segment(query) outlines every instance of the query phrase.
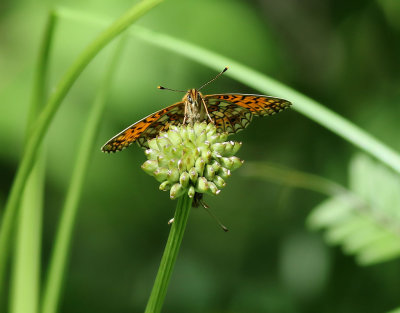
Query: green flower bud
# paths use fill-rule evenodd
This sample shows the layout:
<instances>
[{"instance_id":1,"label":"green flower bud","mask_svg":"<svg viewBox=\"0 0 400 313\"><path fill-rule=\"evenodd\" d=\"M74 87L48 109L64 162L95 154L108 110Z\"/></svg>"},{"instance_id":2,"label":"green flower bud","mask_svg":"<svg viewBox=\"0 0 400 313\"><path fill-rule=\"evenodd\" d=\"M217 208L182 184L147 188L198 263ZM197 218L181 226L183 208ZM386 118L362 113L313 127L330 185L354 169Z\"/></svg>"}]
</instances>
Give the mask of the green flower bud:
<instances>
[{"instance_id":1,"label":"green flower bud","mask_svg":"<svg viewBox=\"0 0 400 313\"><path fill-rule=\"evenodd\" d=\"M221 164L219 163L215 160L211 163L211 165L214 169L215 172L218 172L220 169L221 168Z\"/></svg>"},{"instance_id":2,"label":"green flower bud","mask_svg":"<svg viewBox=\"0 0 400 313\"><path fill-rule=\"evenodd\" d=\"M206 163L204 159L201 157L197 159L195 163L195 167L196 171L199 175L203 175L204 168Z\"/></svg>"},{"instance_id":3,"label":"green flower bud","mask_svg":"<svg viewBox=\"0 0 400 313\"><path fill-rule=\"evenodd\" d=\"M226 182L224 180L221 176L216 175L213 180L213 181L218 188L222 188L226 186Z\"/></svg>"},{"instance_id":4,"label":"green flower bud","mask_svg":"<svg viewBox=\"0 0 400 313\"><path fill-rule=\"evenodd\" d=\"M185 188L187 187L189 183L190 177L188 172L183 172L180 176L179 181L181 185Z\"/></svg>"},{"instance_id":5,"label":"green flower bud","mask_svg":"<svg viewBox=\"0 0 400 313\"><path fill-rule=\"evenodd\" d=\"M216 128L214 124L212 123L208 123L206 126L206 130L208 134L209 132L209 136L210 136L216 133Z\"/></svg>"},{"instance_id":6,"label":"green flower bud","mask_svg":"<svg viewBox=\"0 0 400 313\"><path fill-rule=\"evenodd\" d=\"M176 168L171 168L168 172L167 174L167 178L170 183L174 183L175 182L179 179L180 175L179 170Z\"/></svg>"},{"instance_id":7,"label":"green flower bud","mask_svg":"<svg viewBox=\"0 0 400 313\"><path fill-rule=\"evenodd\" d=\"M220 154L225 152L226 146L224 143L216 143L213 145L214 151L214 152Z\"/></svg>"},{"instance_id":8,"label":"green flower bud","mask_svg":"<svg viewBox=\"0 0 400 313\"><path fill-rule=\"evenodd\" d=\"M190 186L188 190L188 196L191 198L193 198L195 194L195 188L192 186Z\"/></svg>"},{"instance_id":9,"label":"green flower bud","mask_svg":"<svg viewBox=\"0 0 400 313\"><path fill-rule=\"evenodd\" d=\"M224 167L221 167L218 172L218 175L222 177L224 179L226 179L230 177L231 175L231 171L228 169Z\"/></svg>"},{"instance_id":10,"label":"green flower bud","mask_svg":"<svg viewBox=\"0 0 400 313\"><path fill-rule=\"evenodd\" d=\"M170 195L171 199L175 199L186 193L192 198L194 197L196 192L201 193L207 193L217 195L226 184L225 180L230 176L232 171L240 167L243 162L233 155L239 150L241 143L232 141L226 142L227 133L218 133L216 126L212 123L203 122L190 125L170 126L168 132L161 132L158 137L148 141L149 149L145 150L145 154L148 159L142 166L143 170L147 173L153 176L161 183L159 187L162 191L170 190Z\"/></svg>"},{"instance_id":11,"label":"green flower bud","mask_svg":"<svg viewBox=\"0 0 400 313\"><path fill-rule=\"evenodd\" d=\"M218 159L222 157L221 153L216 151L214 151L212 152L212 156L214 159ZM224 149L225 151L225 146Z\"/></svg>"},{"instance_id":12,"label":"green flower bud","mask_svg":"<svg viewBox=\"0 0 400 313\"><path fill-rule=\"evenodd\" d=\"M169 139L170 139L173 146L176 146L182 143L182 139L179 134L178 129L175 127L174 129L170 129L169 134L168 132Z\"/></svg>"},{"instance_id":13,"label":"green flower bud","mask_svg":"<svg viewBox=\"0 0 400 313\"><path fill-rule=\"evenodd\" d=\"M153 173L154 178L155 177L157 181L161 182L165 181L168 177L168 172L170 171L166 168L160 167L161 168L157 168Z\"/></svg>"},{"instance_id":14,"label":"green flower bud","mask_svg":"<svg viewBox=\"0 0 400 313\"><path fill-rule=\"evenodd\" d=\"M232 150L230 152L230 156L232 156L236 154L239 150L241 147L242 143L240 142L236 142L230 141L230 143L233 143Z\"/></svg>"},{"instance_id":15,"label":"green flower bud","mask_svg":"<svg viewBox=\"0 0 400 313\"><path fill-rule=\"evenodd\" d=\"M158 166L161 167L168 167L170 162L169 161L171 160L167 159L164 155L159 155L157 158Z\"/></svg>"},{"instance_id":16,"label":"green flower bud","mask_svg":"<svg viewBox=\"0 0 400 313\"><path fill-rule=\"evenodd\" d=\"M209 163L209 161L210 161L212 157L212 153L211 151L207 149L208 150L203 150L202 154L201 155L202 159L204 159L205 163Z\"/></svg>"},{"instance_id":17,"label":"green flower bud","mask_svg":"<svg viewBox=\"0 0 400 313\"><path fill-rule=\"evenodd\" d=\"M242 165L244 161L239 159L239 158L235 156L231 156L229 159L232 161L232 165L230 169L233 170L239 169L238 168Z\"/></svg>"},{"instance_id":18,"label":"green flower bud","mask_svg":"<svg viewBox=\"0 0 400 313\"><path fill-rule=\"evenodd\" d=\"M193 127L195 132L195 133L199 134L203 132L206 128L208 126L204 123L195 123Z\"/></svg>"},{"instance_id":19,"label":"green flower bud","mask_svg":"<svg viewBox=\"0 0 400 313\"><path fill-rule=\"evenodd\" d=\"M205 170L204 176L208 179L206 180L212 181L215 175L215 171L212 165L206 165Z\"/></svg>"},{"instance_id":20,"label":"green flower bud","mask_svg":"<svg viewBox=\"0 0 400 313\"><path fill-rule=\"evenodd\" d=\"M210 193L216 195L220 193L220 191L217 187L213 182L208 182L209 190Z\"/></svg>"},{"instance_id":21,"label":"green flower bud","mask_svg":"<svg viewBox=\"0 0 400 313\"><path fill-rule=\"evenodd\" d=\"M192 144L193 143L196 142L197 137L195 132L194 128L190 128L192 127L188 128L188 138Z\"/></svg>"},{"instance_id":22,"label":"green flower bud","mask_svg":"<svg viewBox=\"0 0 400 313\"><path fill-rule=\"evenodd\" d=\"M159 148L160 151L164 149L165 147L173 145L172 144L172 143L168 138L163 136L160 136L156 138L157 144Z\"/></svg>"},{"instance_id":23,"label":"green flower bud","mask_svg":"<svg viewBox=\"0 0 400 313\"><path fill-rule=\"evenodd\" d=\"M156 150L151 149L147 149L146 151L145 149L145 154L149 161L150 160L156 160L159 154L160 153Z\"/></svg>"},{"instance_id":24,"label":"green flower bud","mask_svg":"<svg viewBox=\"0 0 400 313\"><path fill-rule=\"evenodd\" d=\"M197 170L195 170L197 169L193 167L189 170L189 174L190 180L194 183L196 183L198 176L199 175Z\"/></svg>"},{"instance_id":25,"label":"green flower bud","mask_svg":"<svg viewBox=\"0 0 400 313\"><path fill-rule=\"evenodd\" d=\"M184 172L182 171L186 170L186 166L184 165L186 165L183 159L179 159L177 163L177 166L180 172Z\"/></svg>"},{"instance_id":26,"label":"green flower bud","mask_svg":"<svg viewBox=\"0 0 400 313\"><path fill-rule=\"evenodd\" d=\"M197 141L197 143L205 143L207 138L207 134L205 130L202 130L198 136Z\"/></svg>"},{"instance_id":27,"label":"green flower bud","mask_svg":"<svg viewBox=\"0 0 400 313\"><path fill-rule=\"evenodd\" d=\"M197 180L195 188L196 192L203 193L204 193L208 190L209 186L207 179L204 177L199 177Z\"/></svg>"},{"instance_id":28,"label":"green flower bud","mask_svg":"<svg viewBox=\"0 0 400 313\"><path fill-rule=\"evenodd\" d=\"M159 148L156 140L149 140L148 143L150 149L157 151L159 151Z\"/></svg>"},{"instance_id":29,"label":"green flower bud","mask_svg":"<svg viewBox=\"0 0 400 313\"><path fill-rule=\"evenodd\" d=\"M170 197L171 199L175 199L181 196L185 193L186 190L185 189L181 184L177 183L171 187L170 193Z\"/></svg>"},{"instance_id":30,"label":"green flower bud","mask_svg":"<svg viewBox=\"0 0 400 313\"><path fill-rule=\"evenodd\" d=\"M221 133L219 140L224 141L228 140L227 139L229 134L225 132L223 133Z\"/></svg>"},{"instance_id":31,"label":"green flower bud","mask_svg":"<svg viewBox=\"0 0 400 313\"><path fill-rule=\"evenodd\" d=\"M155 160L148 160L141 166L144 171L151 175L153 175L153 173L158 167L158 162Z\"/></svg>"},{"instance_id":32,"label":"green flower bud","mask_svg":"<svg viewBox=\"0 0 400 313\"><path fill-rule=\"evenodd\" d=\"M165 191L169 190L171 187L171 185L169 181L165 181L161 183L159 187L160 190Z\"/></svg>"},{"instance_id":33,"label":"green flower bud","mask_svg":"<svg viewBox=\"0 0 400 313\"><path fill-rule=\"evenodd\" d=\"M224 157L223 157L219 158L219 159L223 167L230 169L231 168L233 164L233 160L229 159L231 158Z\"/></svg>"}]
</instances>

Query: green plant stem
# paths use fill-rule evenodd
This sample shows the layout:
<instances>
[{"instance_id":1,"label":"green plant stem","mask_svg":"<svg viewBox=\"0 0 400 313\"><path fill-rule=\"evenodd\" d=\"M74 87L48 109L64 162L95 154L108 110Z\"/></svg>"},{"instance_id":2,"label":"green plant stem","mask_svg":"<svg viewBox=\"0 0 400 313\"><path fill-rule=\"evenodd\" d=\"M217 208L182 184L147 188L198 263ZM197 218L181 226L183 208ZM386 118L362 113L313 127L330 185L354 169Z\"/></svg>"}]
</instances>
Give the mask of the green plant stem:
<instances>
[{"instance_id":1,"label":"green plant stem","mask_svg":"<svg viewBox=\"0 0 400 313\"><path fill-rule=\"evenodd\" d=\"M105 30L82 52L60 81L55 90L47 102L34 127L12 185L11 190L6 203L0 231L0 291L4 283L6 265L9 255L13 234L12 232L22 194L28 177L35 162L41 144L45 134L52 120L62 101L78 77L94 57L98 54L100 50L129 26L136 20L163 0L144 0L134 6Z\"/></svg>"},{"instance_id":2,"label":"green plant stem","mask_svg":"<svg viewBox=\"0 0 400 313\"><path fill-rule=\"evenodd\" d=\"M42 153L35 162L34 168L29 176L22 196L21 207L16 229L16 239L11 278L10 281L10 299L9 303L10 313L36 313L38 309L40 285L41 234L43 207L43 203L45 168L44 156ZM33 80L33 88L27 122L26 131L26 146L33 126L41 111L45 102L47 78L49 61L49 56L53 41L53 37L57 20L55 13L50 11L46 22L44 34L39 51L36 67Z\"/></svg>"},{"instance_id":3,"label":"green plant stem","mask_svg":"<svg viewBox=\"0 0 400 313\"><path fill-rule=\"evenodd\" d=\"M9 306L10 308L9 313L34 313L38 312L39 296L40 292L41 246L43 203L45 164L43 155L41 155L37 161L28 179L21 203L17 226L17 231L13 261L12 272L10 284L10 299Z\"/></svg>"},{"instance_id":4,"label":"green plant stem","mask_svg":"<svg viewBox=\"0 0 400 313\"><path fill-rule=\"evenodd\" d=\"M28 117L27 126L27 130L26 139L28 139L30 134L37 119L39 115L42 110L47 97L47 77L50 58L50 53L54 38L55 28L57 24L58 18L54 11L50 11L48 15L48 19L45 28L44 35L39 52L38 58L38 62L36 66L35 74L33 80L33 92Z\"/></svg>"},{"instance_id":5,"label":"green plant stem","mask_svg":"<svg viewBox=\"0 0 400 313\"><path fill-rule=\"evenodd\" d=\"M186 194L181 197L178 200L173 223L170 232L155 281L146 308L145 313L160 313L166 294L173 268L177 257L184 233L192 204L192 200Z\"/></svg>"},{"instance_id":6,"label":"green plant stem","mask_svg":"<svg viewBox=\"0 0 400 313\"><path fill-rule=\"evenodd\" d=\"M83 186L93 151L97 151L95 148L95 141L99 126L104 110L108 93L112 82L118 61L120 60L121 54L126 37L123 37L116 48L106 72L93 106L90 112L80 144L68 191L66 197L57 231L56 238L53 245L53 249L46 281L44 289L40 312L45 313L51 313L56 312L59 303L63 280L65 275L68 256L80 198L83 190Z\"/></svg>"},{"instance_id":7,"label":"green plant stem","mask_svg":"<svg viewBox=\"0 0 400 313\"><path fill-rule=\"evenodd\" d=\"M249 177L257 178L273 182L274 183L281 183L285 185L309 190L322 193L328 196L335 196L350 193L350 191L344 187L330 180L320 176L295 170L284 167L280 165L263 162L246 162L246 166L240 171L241 175Z\"/></svg>"}]
</instances>

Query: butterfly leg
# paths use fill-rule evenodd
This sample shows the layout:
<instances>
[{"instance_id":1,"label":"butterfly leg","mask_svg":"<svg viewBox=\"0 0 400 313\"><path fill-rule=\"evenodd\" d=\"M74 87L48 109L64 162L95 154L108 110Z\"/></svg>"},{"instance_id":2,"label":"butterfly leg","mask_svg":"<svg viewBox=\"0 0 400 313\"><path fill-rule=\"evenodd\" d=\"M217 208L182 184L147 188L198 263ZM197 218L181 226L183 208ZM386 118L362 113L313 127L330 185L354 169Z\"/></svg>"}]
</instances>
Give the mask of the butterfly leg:
<instances>
[{"instance_id":1,"label":"butterfly leg","mask_svg":"<svg viewBox=\"0 0 400 313\"><path fill-rule=\"evenodd\" d=\"M214 124L214 122L209 114L206 103L205 102L203 97L201 97L202 102L204 106L206 113L211 123Z\"/></svg>"},{"instance_id":2,"label":"butterfly leg","mask_svg":"<svg viewBox=\"0 0 400 313\"><path fill-rule=\"evenodd\" d=\"M187 106L185 103L184 110L184 117L182 125L185 125L187 116Z\"/></svg>"},{"instance_id":3,"label":"butterfly leg","mask_svg":"<svg viewBox=\"0 0 400 313\"><path fill-rule=\"evenodd\" d=\"M199 207L200 204L210 216L215 219L218 224L222 229L223 231L227 232L228 230L228 228L222 224L218 218L209 210L209 206L204 202L203 198L203 194L199 193L196 192L194 196L193 202L192 206L196 208Z\"/></svg>"}]
</instances>

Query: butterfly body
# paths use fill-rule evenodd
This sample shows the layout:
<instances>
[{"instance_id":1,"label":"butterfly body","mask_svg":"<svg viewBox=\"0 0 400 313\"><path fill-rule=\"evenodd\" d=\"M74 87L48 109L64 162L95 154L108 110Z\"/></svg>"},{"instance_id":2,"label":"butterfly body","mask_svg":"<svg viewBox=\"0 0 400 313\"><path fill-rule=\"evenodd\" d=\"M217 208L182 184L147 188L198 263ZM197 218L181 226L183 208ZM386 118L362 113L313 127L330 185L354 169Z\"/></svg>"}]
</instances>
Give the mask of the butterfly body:
<instances>
[{"instance_id":1,"label":"butterfly body","mask_svg":"<svg viewBox=\"0 0 400 313\"><path fill-rule=\"evenodd\" d=\"M183 124L188 124L192 125L196 122L204 121L207 117L207 108L205 104L203 95L196 89L189 89L183 98L182 101L184 105L184 115Z\"/></svg>"}]
</instances>

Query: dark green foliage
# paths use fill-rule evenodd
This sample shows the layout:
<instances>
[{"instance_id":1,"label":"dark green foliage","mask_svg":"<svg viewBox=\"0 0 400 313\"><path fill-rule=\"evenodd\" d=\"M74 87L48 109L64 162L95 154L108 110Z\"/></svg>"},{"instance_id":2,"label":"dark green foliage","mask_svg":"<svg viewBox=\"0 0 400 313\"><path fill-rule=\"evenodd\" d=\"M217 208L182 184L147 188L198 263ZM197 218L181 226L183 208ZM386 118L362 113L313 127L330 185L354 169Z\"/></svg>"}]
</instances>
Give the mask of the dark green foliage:
<instances>
[{"instance_id":1,"label":"dark green foliage","mask_svg":"<svg viewBox=\"0 0 400 313\"><path fill-rule=\"evenodd\" d=\"M238 156L247 161L274 162L303 172L312 173L343 185L351 177L348 192L334 191L327 200L319 194L294 188L291 183L269 184L239 175L246 170L246 162L219 196L206 199L212 210L231 230L225 234L203 210L192 210L189 222L164 306L164 312L384 312L399 306L400 284L398 234L399 217L398 174L381 165L381 161L396 163L396 152L390 155L376 145L374 151L380 161L359 155L348 167L351 157L360 150L313 121L323 124L322 118L312 121L293 110L269 118L255 119L250 127L232 139L244 142ZM368 132L395 150L399 150L400 82L400 42L399 3L394 0L345 2L341 1L189 1L166 0L141 20L140 25L201 46L270 76L318 101ZM155 89L157 85L180 89L198 87L210 77L212 71L179 55L137 39L141 36L160 44L160 38L150 32L130 37L108 96L109 104L97 135L78 214L60 312L143 312L169 229L167 222L173 215L174 204L154 188L154 181L139 169L144 160L142 151L135 146L115 155L101 154L100 147L111 135L148 114L180 100L181 95ZM60 2L49 1L34 5L26 0L0 3L0 140L2 147L0 154L0 217L24 149L27 117L37 55L48 10ZM111 49L107 46L93 61L68 94L46 134L46 172L41 273L43 283L62 207L92 103L99 91ZM48 84L49 94L81 50L111 21L132 4L125 1L99 1L85 2L73 0L63 3L52 52L49 58L50 68ZM207 87L207 93L236 92L257 93L270 91L252 89L261 80L242 76L235 66L196 54L191 56L216 70L230 65L229 75L242 83L224 77ZM308 225L324 230L324 238L343 247L339 249L324 245L318 233L310 233L304 225L308 215ZM334 124L330 129L350 141L352 133ZM7 312L4 298L13 292L0 293L0 312ZM367 268L358 264L376 264ZM287 94L272 94L284 98Z\"/></svg>"}]
</instances>

